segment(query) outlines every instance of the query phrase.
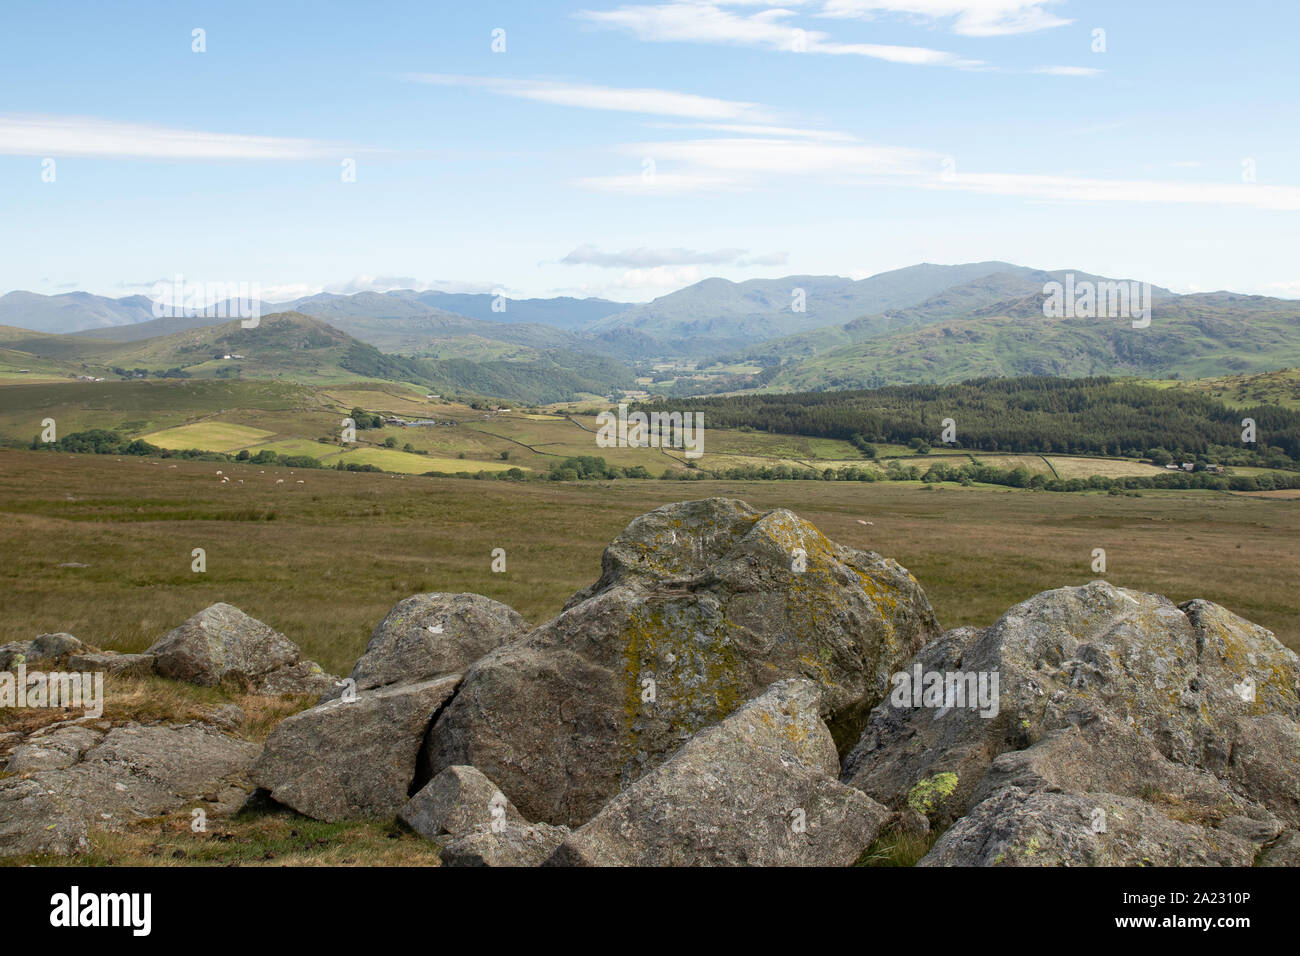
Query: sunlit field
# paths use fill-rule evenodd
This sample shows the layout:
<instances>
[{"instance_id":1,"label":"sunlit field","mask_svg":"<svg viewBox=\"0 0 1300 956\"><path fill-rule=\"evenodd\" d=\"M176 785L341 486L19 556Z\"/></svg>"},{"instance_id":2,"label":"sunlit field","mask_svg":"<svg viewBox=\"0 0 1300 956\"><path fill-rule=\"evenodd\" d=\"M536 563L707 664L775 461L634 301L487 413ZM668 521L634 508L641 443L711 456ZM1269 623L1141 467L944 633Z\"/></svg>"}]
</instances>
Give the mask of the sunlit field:
<instances>
[{"instance_id":1,"label":"sunlit field","mask_svg":"<svg viewBox=\"0 0 1300 956\"><path fill-rule=\"evenodd\" d=\"M1094 579L1092 551L1106 549L1108 581L1180 600L1205 597L1271 629L1289 646L1300 649L1300 593L1295 589L1300 511L1289 499L1210 492L1144 492L1139 496L1048 493L913 483L680 481L516 482L265 468L254 465L4 451L0 453L0 568L0 641L28 639L42 632L67 631L94 645L139 652L196 610L225 600L282 631L335 674L349 670L378 620L400 599L421 591L475 591L510 604L535 624L556 613L571 594L599 577L601 549L635 516L669 501L720 495L742 498L758 508L791 508L843 544L879 551L909 567L925 587L944 627L989 624L1011 605L1039 591ZM507 572L491 572L492 549L506 549ZM206 550L206 573L190 570L195 547Z\"/></svg>"}]
</instances>

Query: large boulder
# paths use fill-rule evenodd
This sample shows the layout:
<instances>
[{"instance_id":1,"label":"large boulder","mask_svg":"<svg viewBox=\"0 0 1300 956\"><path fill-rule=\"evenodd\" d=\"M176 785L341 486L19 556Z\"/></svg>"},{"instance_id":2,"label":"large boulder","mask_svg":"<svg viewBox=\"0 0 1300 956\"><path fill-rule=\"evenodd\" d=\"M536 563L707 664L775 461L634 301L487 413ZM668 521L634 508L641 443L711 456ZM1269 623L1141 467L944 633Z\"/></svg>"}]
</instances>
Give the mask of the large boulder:
<instances>
[{"instance_id":1,"label":"large boulder","mask_svg":"<svg viewBox=\"0 0 1300 956\"><path fill-rule=\"evenodd\" d=\"M1155 861L1191 864L1228 863L1250 856L1300 818L1300 660L1266 631L1205 600L1176 605L1162 597L1097 583L1045 592L1011 609L989 629L960 628L925 646L901 673L895 689L874 711L861 739L845 761L841 779L889 806L919 809L940 826L957 821L934 845L931 862L977 865L993 862L1098 864ZM993 708L940 690L931 698L910 696L919 676L927 686L972 687L998 679ZM1051 853L1027 852L1064 832L1075 833L1081 808L1096 809L1106 828L1054 846ZM1126 825L1137 821L1178 842L1158 853Z\"/></svg>"},{"instance_id":2,"label":"large boulder","mask_svg":"<svg viewBox=\"0 0 1300 956\"><path fill-rule=\"evenodd\" d=\"M404 682L416 682L463 672L486 653L527 632L529 626L523 617L506 605L477 594L433 592L408 597L394 606L374 630L365 650L350 674L358 690Z\"/></svg>"},{"instance_id":3,"label":"large boulder","mask_svg":"<svg viewBox=\"0 0 1300 956\"><path fill-rule=\"evenodd\" d=\"M568 837L548 861L548 865L644 866L739 865L843 866L852 864L873 841L891 813L861 792L838 782L839 760L832 736L819 716L820 687L808 680L783 680L721 722L695 734L678 753L613 798L595 817Z\"/></svg>"},{"instance_id":4,"label":"large boulder","mask_svg":"<svg viewBox=\"0 0 1300 956\"><path fill-rule=\"evenodd\" d=\"M103 732L81 724L67 724L32 734L11 756L11 772L27 774L0 779L0 856L29 853L67 854L89 850L92 829L119 830L134 821L179 809L188 803L200 802L210 816L235 810L246 801L248 786L244 774L259 752L257 745L223 735L202 724L148 726L130 723Z\"/></svg>"},{"instance_id":5,"label":"large boulder","mask_svg":"<svg viewBox=\"0 0 1300 956\"><path fill-rule=\"evenodd\" d=\"M405 806L416 771L417 757L431 719L456 689L461 675L379 689L332 701L288 717L276 726L249 775L255 784L270 791L271 798L315 819L330 821L370 817L391 817Z\"/></svg>"},{"instance_id":6,"label":"large boulder","mask_svg":"<svg viewBox=\"0 0 1300 956\"><path fill-rule=\"evenodd\" d=\"M919 866L1251 866L1259 845L1225 830L1208 831L1203 827L1168 815L1158 806L1139 799L1107 794L1082 794L1040 790L1029 792L1011 786L979 804L945 832Z\"/></svg>"},{"instance_id":7,"label":"large boulder","mask_svg":"<svg viewBox=\"0 0 1300 956\"><path fill-rule=\"evenodd\" d=\"M228 604L217 603L199 612L155 642L145 653L153 657L156 672L162 676L204 686L215 686L228 679L237 681L256 693L318 693L333 687L335 680L310 661L301 661L299 647L276 630Z\"/></svg>"},{"instance_id":8,"label":"large boulder","mask_svg":"<svg viewBox=\"0 0 1300 956\"><path fill-rule=\"evenodd\" d=\"M806 677L820 686L822 715L843 752L856 740L870 710L883 696L890 674L940 632L925 594L912 576L893 560L834 544L809 523L784 510L760 512L739 501L717 498L669 505L635 519L605 551L601 579L572 598L558 618L489 653L468 670L463 687L435 725L426 752L429 773L457 764L475 765L504 788L529 819L580 826L618 792L661 763L699 730L715 724L783 677Z\"/></svg>"}]
</instances>

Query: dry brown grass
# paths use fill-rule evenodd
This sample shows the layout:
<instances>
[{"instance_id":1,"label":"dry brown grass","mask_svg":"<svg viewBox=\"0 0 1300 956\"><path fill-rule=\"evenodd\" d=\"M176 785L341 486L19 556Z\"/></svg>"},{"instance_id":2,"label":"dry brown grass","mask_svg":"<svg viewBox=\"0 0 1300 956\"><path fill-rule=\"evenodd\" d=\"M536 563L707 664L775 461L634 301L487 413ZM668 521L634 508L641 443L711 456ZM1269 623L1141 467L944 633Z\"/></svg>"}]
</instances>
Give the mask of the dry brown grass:
<instances>
[{"instance_id":1,"label":"dry brown grass","mask_svg":"<svg viewBox=\"0 0 1300 956\"><path fill-rule=\"evenodd\" d=\"M555 614L570 594L599 577L601 550L633 517L667 502L718 495L742 498L757 507L788 507L810 520L835 541L892 556L917 575L944 625L989 624L1010 606L1044 589L1091 580L1092 549L1106 548L1109 581L1181 600L1205 597L1275 631L1291 647L1300 647L1300 593L1295 588L1300 511L1289 501L1206 492L1146 492L1139 497L1029 492L941 485L923 493L915 483L656 481L577 483L484 481L276 469L233 464L181 463L176 469L139 459L6 451L0 462L0 640L28 639L42 632L63 630L97 646L137 652L211 602L227 601L282 631L333 674L348 672L376 624L396 601L420 591L476 591L511 605L536 624ZM190 571L192 548L207 549L207 573ZM491 551L507 550L507 573L491 573ZM233 479L223 487L213 473L217 466Z\"/></svg>"}]
</instances>

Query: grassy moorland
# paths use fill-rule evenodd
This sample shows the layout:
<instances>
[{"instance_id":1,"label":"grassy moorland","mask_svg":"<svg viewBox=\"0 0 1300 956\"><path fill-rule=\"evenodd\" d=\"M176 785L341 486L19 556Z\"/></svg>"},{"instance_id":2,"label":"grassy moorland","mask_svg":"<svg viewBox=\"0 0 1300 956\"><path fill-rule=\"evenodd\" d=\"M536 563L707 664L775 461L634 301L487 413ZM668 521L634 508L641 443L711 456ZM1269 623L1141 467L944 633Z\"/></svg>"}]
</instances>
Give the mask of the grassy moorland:
<instances>
[{"instance_id":1,"label":"grassy moorland","mask_svg":"<svg viewBox=\"0 0 1300 956\"><path fill-rule=\"evenodd\" d=\"M1050 493L915 483L679 481L515 482L264 468L253 465L0 450L0 641L27 639L45 631L68 631L93 644L125 651L141 650L191 614L214 601L227 601L280 629L333 673L349 671L374 626L396 601L419 591L475 591L508 603L536 623L557 612L567 597L599 576L601 550L633 517L668 501L715 495L741 497L757 507L788 507L812 521L832 539L896 558L922 581L943 625L989 624L1010 605L1044 589L1091 580L1092 549L1106 549L1109 581L1178 599L1205 597L1272 629L1289 646L1300 649L1300 593L1292 586L1299 567L1300 509L1283 497L1202 491L1145 492L1138 496ZM507 573L490 571L492 549L506 549ZM190 570L195 547L206 550L206 573Z\"/></svg>"}]
</instances>

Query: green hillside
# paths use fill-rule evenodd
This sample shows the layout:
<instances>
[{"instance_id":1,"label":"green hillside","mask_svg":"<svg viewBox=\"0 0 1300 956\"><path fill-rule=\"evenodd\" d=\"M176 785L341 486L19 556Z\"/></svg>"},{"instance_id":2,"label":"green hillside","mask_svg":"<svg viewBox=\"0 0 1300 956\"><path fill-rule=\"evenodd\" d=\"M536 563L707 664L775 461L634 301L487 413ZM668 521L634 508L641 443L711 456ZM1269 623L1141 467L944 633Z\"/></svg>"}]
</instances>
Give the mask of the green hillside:
<instances>
[{"instance_id":1,"label":"green hillside","mask_svg":"<svg viewBox=\"0 0 1300 956\"><path fill-rule=\"evenodd\" d=\"M243 328L240 320L179 331L147 339L121 342L37 333L19 329L0 329L0 345L16 353L5 360L9 365L68 378L81 373L109 378L266 379L315 384L334 384L378 380L412 384L439 392L464 392L529 403L563 401L587 395L601 395L633 385L633 372L615 360L566 349L508 345L495 352L487 342L471 352L483 361L457 356L454 347L439 351L440 358L418 358L386 353L318 319L295 312L263 316L256 328ZM539 336L539 342L570 341L563 332ZM524 340L531 336L530 326L512 326ZM482 327L491 323L463 320Z\"/></svg>"},{"instance_id":2,"label":"green hillside","mask_svg":"<svg viewBox=\"0 0 1300 956\"><path fill-rule=\"evenodd\" d=\"M1101 375L1193 379L1226 374L1259 372L1300 365L1300 303L1268 298L1217 294L1157 300L1150 327L1135 330L1125 319L1044 319L1039 295L1004 305L994 314L939 322L923 328L875 338L784 364L767 376L764 391L800 391L876 387L893 384L958 382L975 377L1039 375L1074 377Z\"/></svg>"}]
</instances>

